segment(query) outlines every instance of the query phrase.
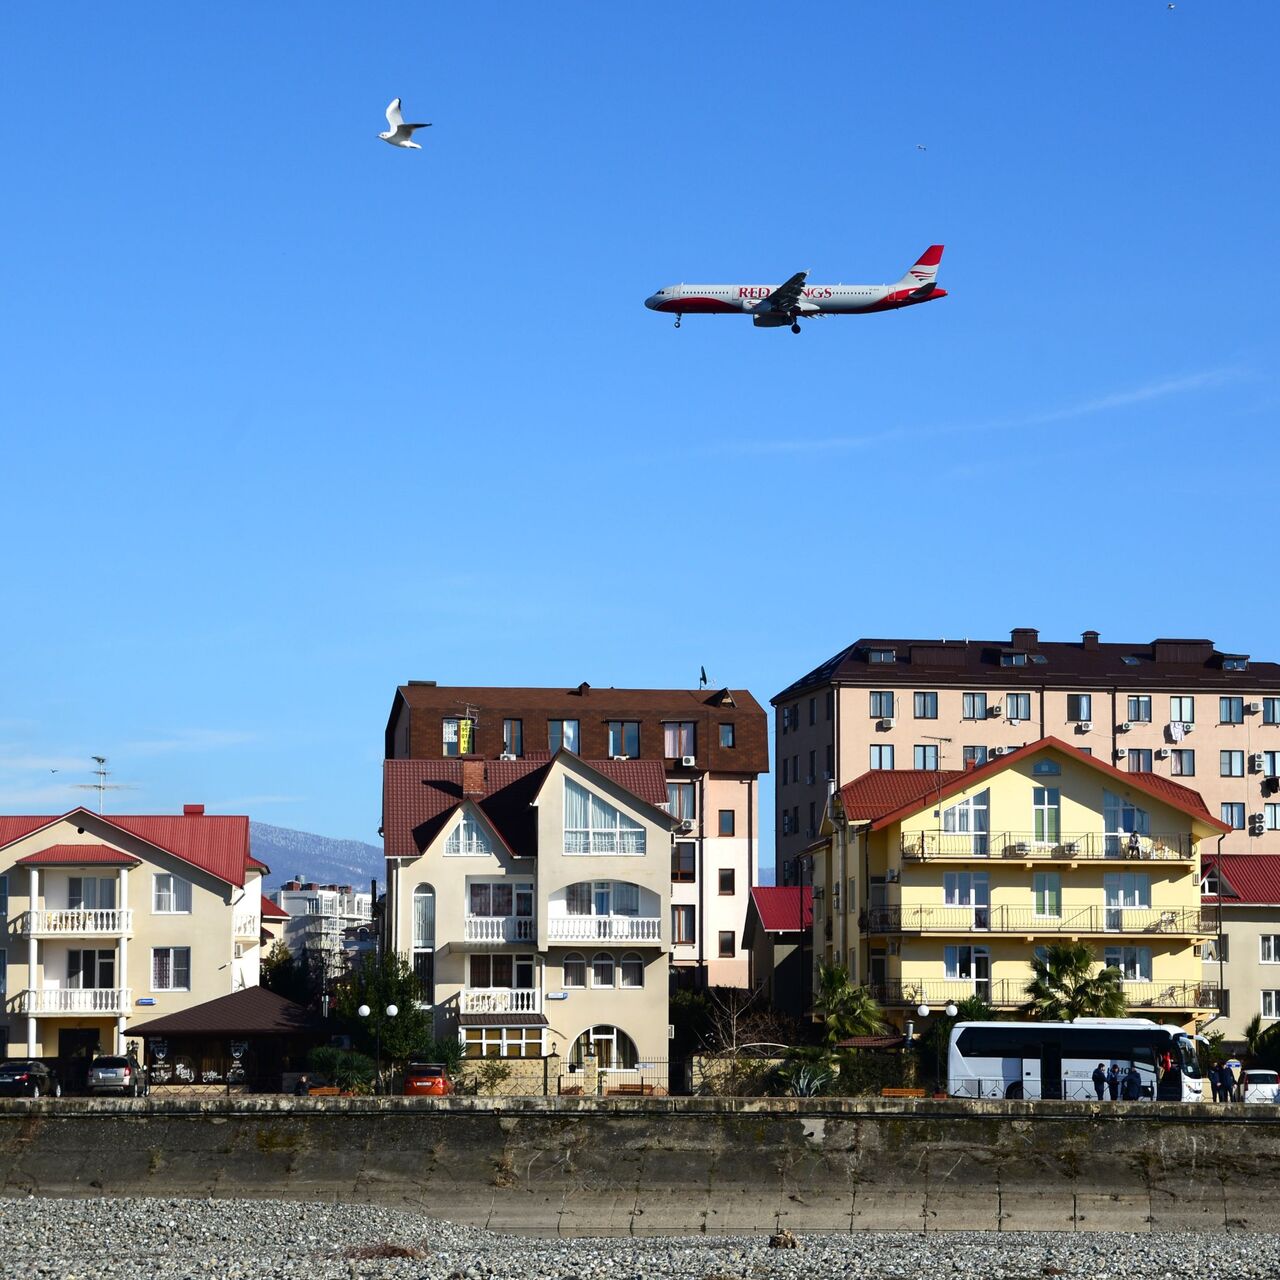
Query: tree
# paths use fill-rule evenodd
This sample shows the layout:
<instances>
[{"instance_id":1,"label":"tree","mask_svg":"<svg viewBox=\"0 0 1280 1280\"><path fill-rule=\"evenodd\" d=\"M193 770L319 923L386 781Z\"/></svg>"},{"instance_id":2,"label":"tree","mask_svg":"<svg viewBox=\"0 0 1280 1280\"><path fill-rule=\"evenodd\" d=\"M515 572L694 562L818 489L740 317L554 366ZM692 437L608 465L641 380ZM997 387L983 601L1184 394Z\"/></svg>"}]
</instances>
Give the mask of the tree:
<instances>
[{"instance_id":1,"label":"tree","mask_svg":"<svg viewBox=\"0 0 1280 1280\"><path fill-rule=\"evenodd\" d=\"M1125 1014L1127 1007L1119 970L1107 967L1094 974L1096 957L1087 945L1081 943L1067 944L1051 944L1031 960L1033 979L1024 989L1029 999L1023 1010L1028 1015L1049 1021L1070 1021L1082 1016L1119 1017Z\"/></svg>"},{"instance_id":2,"label":"tree","mask_svg":"<svg viewBox=\"0 0 1280 1280\"><path fill-rule=\"evenodd\" d=\"M307 952L295 957L281 940L277 940L262 962L260 973L260 985L278 995L301 1004L311 1003L322 991L319 969Z\"/></svg>"},{"instance_id":3,"label":"tree","mask_svg":"<svg viewBox=\"0 0 1280 1280\"><path fill-rule=\"evenodd\" d=\"M419 1055L432 1041L432 1014L419 1005L422 993L421 983L409 962L399 953L387 952L367 961L347 977L338 992L337 1007L339 1013L347 1022L354 1038L368 1049L373 1049L380 1038L381 1050L392 1066L405 1063ZM370 1008L369 1017L359 1017L358 1010L363 1004ZM390 1018L385 1011L393 1004L398 1011Z\"/></svg>"},{"instance_id":4,"label":"tree","mask_svg":"<svg viewBox=\"0 0 1280 1280\"><path fill-rule=\"evenodd\" d=\"M818 990L815 996L814 1007L824 1018L824 1038L828 1046L833 1048L838 1042L855 1036L881 1034L887 1029L884 1016L868 987L853 985L846 969L838 965L822 966L819 970Z\"/></svg>"}]
</instances>

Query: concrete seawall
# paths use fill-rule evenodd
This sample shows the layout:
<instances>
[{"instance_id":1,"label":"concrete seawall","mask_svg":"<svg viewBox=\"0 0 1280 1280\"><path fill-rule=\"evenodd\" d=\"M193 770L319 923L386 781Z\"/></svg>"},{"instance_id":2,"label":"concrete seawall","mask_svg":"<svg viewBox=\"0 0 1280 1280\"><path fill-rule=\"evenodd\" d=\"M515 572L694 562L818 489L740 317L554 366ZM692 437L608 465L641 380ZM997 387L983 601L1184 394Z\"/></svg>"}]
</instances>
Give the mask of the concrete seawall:
<instances>
[{"instance_id":1,"label":"concrete seawall","mask_svg":"<svg viewBox=\"0 0 1280 1280\"><path fill-rule=\"evenodd\" d=\"M262 1197L380 1203L499 1230L571 1235L704 1232L909 1230L1280 1231L1280 1108L891 1100L617 1099L264 1099L11 1101L0 1103L0 1194L74 1196Z\"/></svg>"}]
</instances>

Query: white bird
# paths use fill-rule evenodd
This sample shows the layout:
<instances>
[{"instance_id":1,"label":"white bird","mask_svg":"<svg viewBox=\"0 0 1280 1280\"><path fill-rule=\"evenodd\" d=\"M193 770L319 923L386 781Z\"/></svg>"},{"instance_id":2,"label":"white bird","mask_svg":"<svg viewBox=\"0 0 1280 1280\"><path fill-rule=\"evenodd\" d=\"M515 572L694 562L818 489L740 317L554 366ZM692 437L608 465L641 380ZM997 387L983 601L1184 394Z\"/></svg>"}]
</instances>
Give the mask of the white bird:
<instances>
[{"instance_id":1,"label":"white bird","mask_svg":"<svg viewBox=\"0 0 1280 1280\"><path fill-rule=\"evenodd\" d=\"M377 135L390 145L408 149L422 149L420 145L412 140L412 135L415 130L425 127L430 127L430 123L405 123L401 111L401 100L398 96L388 106L385 113L390 129Z\"/></svg>"}]
</instances>

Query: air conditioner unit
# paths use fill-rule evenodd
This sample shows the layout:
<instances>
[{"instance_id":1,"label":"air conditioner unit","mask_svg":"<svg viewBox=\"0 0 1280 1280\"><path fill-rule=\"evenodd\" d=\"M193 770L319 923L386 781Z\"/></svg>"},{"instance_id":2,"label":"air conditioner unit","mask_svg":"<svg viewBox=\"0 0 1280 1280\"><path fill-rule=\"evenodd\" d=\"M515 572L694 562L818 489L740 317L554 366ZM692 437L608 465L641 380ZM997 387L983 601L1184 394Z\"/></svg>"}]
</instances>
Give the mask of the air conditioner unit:
<instances>
[{"instance_id":1,"label":"air conditioner unit","mask_svg":"<svg viewBox=\"0 0 1280 1280\"><path fill-rule=\"evenodd\" d=\"M1003 709L1002 704L994 704L988 707L988 717L993 718L999 718L1003 713Z\"/></svg>"},{"instance_id":2,"label":"air conditioner unit","mask_svg":"<svg viewBox=\"0 0 1280 1280\"><path fill-rule=\"evenodd\" d=\"M694 832L694 822L689 819L684 819L679 822L678 830L682 833L687 834Z\"/></svg>"},{"instance_id":3,"label":"air conditioner unit","mask_svg":"<svg viewBox=\"0 0 1280 1280\"><path fill-rule=\"evenodd\" d=\"M1092 732L1092 722L1087 720L1077 722L1077 730L1083 733Z\"/></svg>"},{"instance_id":4,"label":"air conditioner unit","mask_svg":"<svg viewBox=\"0 0 1280 1280\"><path fill-rule=\"evenodd\" d=\"M1255 714L1260 713L1262 709L1262 705L1260 701L1250 701L1247 705L1248 712Z\"/></svg>"},{"instance_id":5,"label":"air conditioner unit","mask_svg":"<svg viewBox=\"0 0 1280 1280\"><path fill-rule=\"evenodd\" d=\"M1194 722L1182 722L1182 730L1184 734L1192 732L1194 728Z\"/></svg>"},{"instance_id":6,"label":"air conditioner unit","mask_svg":"<svg viewBox=\"0 0 1280 1280\"><path fill-rule=\"evenodd\" d=\"M1165 759L1169 757L1170 753L1170 749L1166 747L1160 747L1155 752L1155 757L1158 759Z\"/></svg>"},{"instance_id":7,"label":"air conditioner unit","mask_svg":"<svg viewBox=\"0 0 1280 1280\"><path fill-rule=\"evenodd\" d=\"M696 767L696 757L691 755L688 755L680 757L680 763L682 767L691 768Z\"/></svg>"},{"instance_id":8,"label":"air conditioner unit","mask_svg":"<svg viewBox=\"0 0 1280 1280\"><path fill-rule=\"evenodd\" d=\"M1126 758L1128 753L1126 748L1117 748L1115 751L1115 755L1117 759L1121 759Z\"/></svg>"},{"instance_id":9,"label":"air conditioner unit","mask_svg":"<svg viewBox=\"0 0 1280 1280\"><path fill-rule=\"evenodd\" d=\"M508 752L503 752L498 759L505 761L513 761L517 759L517 757L514 753Z\"/></svg>"},{"instance_id":10,"label":"air conditioner unit","mask_svg":"<svg viewBox=\"0 0 1280 1280\"><path fill-rule=\"evenodd\" d=\"M894 727L896 722L893 717L884 717L879 722L879 727L886 730Z\"/></svg>"},{"instance_id":11,"label":"air conditioner unit","mask_svg":"<svg viewBox=\"0 0 1280 1280\"><path fill-rule=\"evenodd\" d=\"M1119 723L1117 731L1126 733L1132 730L1132 723L1128 721Z\"/></svg>"},{"instance_id":12,"label":"air conditioner unit","mask_svg":"<svg viewBox=\"0 0 1280 1280\"><path fill-rule=\"evenodd\" d=\"M886 870L886 882L891 883L899 882L900 875L899 871L893 867Z\"/></svg>"},{"instance_id":13,"label":"air conditioner unit","mask_svg":"<svg viewBox=\"0 0 1280 1280\"><path fill-rule=\"evenodd\" d=\"M996 746L991 749L990 754L994 756L1003 756L1006 752L1010 750L1008 747L1002 746Z\"/></svg>"},{"instance_id":14,"label":"air conditioner unit","mask_svg":"<svg viewBox=\"0 0 1280 1280\"><path fill-rule=\"evenodd\" d=\"M619 762L627 761L630 758L624 754L620 754L611 756L612 761Z\"/></svg>"},{"instance_id":15,"label":"air conditioner unit","mask_svg":"<svg viewBox=\"0 0 1280 1280\"><path fill-rule=\"evenodd\" d=\"M806 785L810 786L814 785L816 780L814 774L807 774L806 777Z\"/></svg>"},{"instance_id":16,"label":"air conditioner unit","mask_svg":"<svg viewBox=\"0 0 1280 1280\"><path fill-rule=\"evenodd\" d=\"M1250 756L1250 767L1253 772L1261 772L1263 768L1264 760L1262 753L1256 753Z\"/></svg>"}]
</instances>

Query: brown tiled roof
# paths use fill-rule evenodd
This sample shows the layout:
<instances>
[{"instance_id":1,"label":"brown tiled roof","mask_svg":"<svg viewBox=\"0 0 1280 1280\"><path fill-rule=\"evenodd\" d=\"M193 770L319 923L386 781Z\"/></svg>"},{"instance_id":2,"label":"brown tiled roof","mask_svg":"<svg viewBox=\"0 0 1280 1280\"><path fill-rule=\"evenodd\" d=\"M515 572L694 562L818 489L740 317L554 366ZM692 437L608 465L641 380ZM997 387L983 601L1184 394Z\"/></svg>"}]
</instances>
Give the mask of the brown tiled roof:
<instances>
[{"instance_id":1,"label":"brown tiled roof","mask_svg":"<svg viewBox=\"0 0 1280 1280\"><path fill-rule=\"evenodd\" d=\"M475 754L494 759L503 753L503 719L521 719L526 754L541 750L548 742L548 720L576 719L581 729L580 755L597 760L608 756L607 722L613 720L640 721L640 760L663 760L663 722L695 721L697 767L715 772L746 775L769 772L768 716L752 694L744 690L680 690L591 688L588 684L570 689L548 688L448 686L412 682L397 689L387 726L386 757L393 758L392 730L402 706L409 711L409 757L427 759L442 758L441 718L463 715L469 706L477 713ZM718 738L721 722L735 725L735 747L722 749Z\"/></svg>"},{"instance_id":2,"label":"brown tiled roof","mask_svg":"<svg viewBox=\"0 0 1280 1280\"><path fill-rule=\"evenodd\" d=\"M539 1014L498 1014L460 1014L458 1018L459 1026L464 1028L471 1027L543 1027L549 1025L546 1016Z\"/></svg>"},{"instance_id":3,"label":"brown tiled roof","mask_svg":"<svg viewBox=\"0 0 1280 1280\"><path fill-rule=\"evenodd\" d=\"M300 1005L261 987L248 987L243 990L205 1002L199 1005L129 1028L129 1035L154 1036L187 1034L228 1035L261 1035L303 1033L327 1034L333 1031L332 1025Z\"/></svg>"},{"instance_id":4,"label":"brown tiled roof","mask_svg":"<svg viewBox=\"0 0 1280 1280\"><path fill-rule=\"evenodd\" d=\"M450 758L431 760L389 760L384 763L383 825L386 857L416 857L434 841L463 801L462 783L464 759ZM483 765L483 791L472 798L510 851L517 856L537 856L536 813L531 804L550 771L551 759L475 762ZM660 762L641 760L615 761L578 761L618 785L670 822L670 816L659 808L667 803L665 774Z\"/></svg>"},{"instance_id":5,"label":"brown tiled roof","mask_svg":"<svg viewBox=\"0 0 1280 1280\"><path fill-rule=\"evenodd\" d=\"M115 848L99 844L56 844L17 860L15 865L36 866L44 865L67 866L104 865L129 867L139 865L141 860Z\"/></svg>"},{"instance_id":6,"label":"brown tiled roof","mask_svg":"<svg viewBox=\"0 0 1280 1280\"><path fill-rule=\"evenodd\" d=\"M1037 688L1215 690L1246 692L1280 691L1280 664L1248 660L1245 671L1223 669L1223 658L1249 658L1243 654L1223 653L1208 639L1166 639L1129 643L1102 642L1096 638L1069 642L1041 641L1033 629L1017 629L1008 640L954 640L862 637L787 687L771 700L775 706L806 691L834 683L883 687L913 684L918 687ZM897 659L889 664L869 662L868 652L879 649L894 649ZM1026 653L1026 665L1001 666L1001 654Z\"/></svg>"}]
</instances>

